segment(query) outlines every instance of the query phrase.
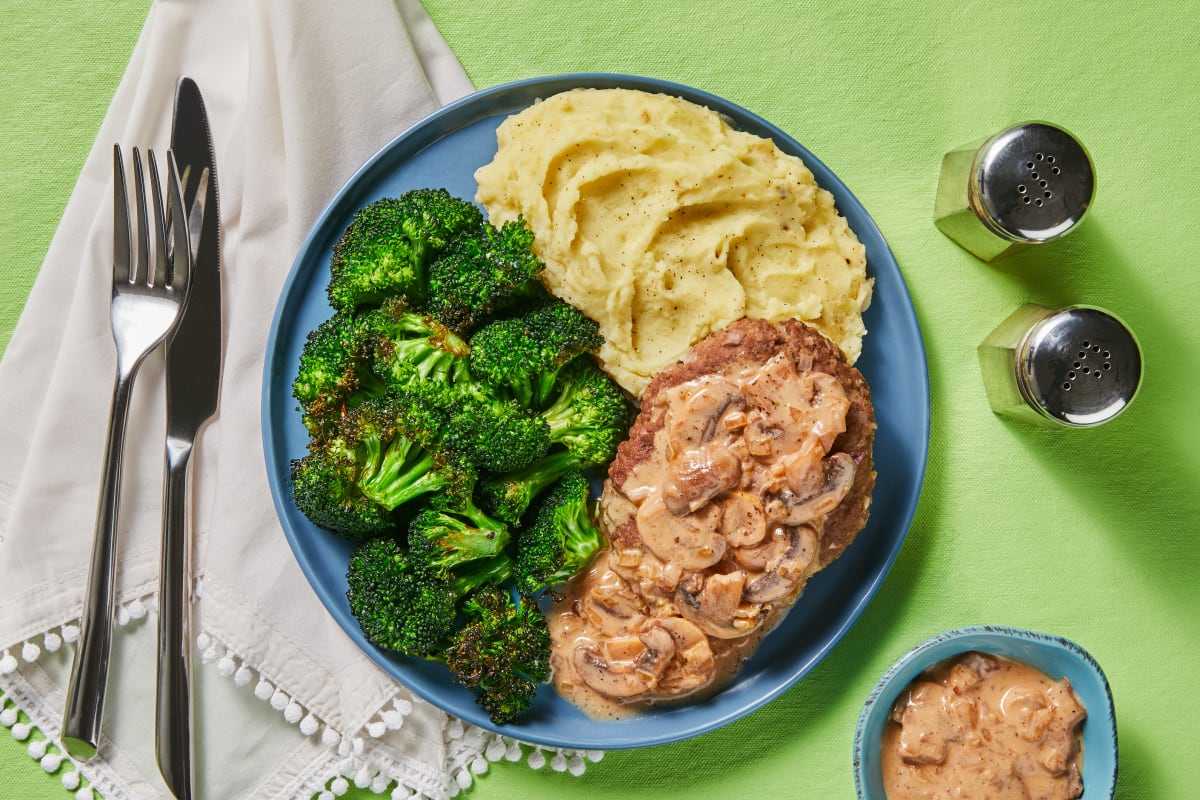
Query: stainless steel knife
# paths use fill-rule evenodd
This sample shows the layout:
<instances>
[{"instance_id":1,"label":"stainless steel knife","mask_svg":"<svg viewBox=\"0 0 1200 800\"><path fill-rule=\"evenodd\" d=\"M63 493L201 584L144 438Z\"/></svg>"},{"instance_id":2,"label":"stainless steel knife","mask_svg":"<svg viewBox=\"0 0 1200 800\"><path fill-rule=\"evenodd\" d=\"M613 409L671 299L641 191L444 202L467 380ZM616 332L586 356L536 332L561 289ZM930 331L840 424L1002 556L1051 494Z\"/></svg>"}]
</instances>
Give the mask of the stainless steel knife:
<instances>
[{"instance_id":1,"label":"stainless steel knife","mask_svg":"<svg viewBox=\"0 0 1200 800\"><path fill-rule=\"evenodd\" d=\"M178 800L191 800L194 794L191 653L192 540L188 465L202 427L216 414L219 400L223 355L221 240L215 157L206 110L197 83L185 76L177 84L171 143L180 170L190 172L183 206L191 210L190 223L194 261L190 295L181 319L166 347L166 436L160 583L156 709L156 750L159 767L166 784Z\"/></svg>"}]
</instances>

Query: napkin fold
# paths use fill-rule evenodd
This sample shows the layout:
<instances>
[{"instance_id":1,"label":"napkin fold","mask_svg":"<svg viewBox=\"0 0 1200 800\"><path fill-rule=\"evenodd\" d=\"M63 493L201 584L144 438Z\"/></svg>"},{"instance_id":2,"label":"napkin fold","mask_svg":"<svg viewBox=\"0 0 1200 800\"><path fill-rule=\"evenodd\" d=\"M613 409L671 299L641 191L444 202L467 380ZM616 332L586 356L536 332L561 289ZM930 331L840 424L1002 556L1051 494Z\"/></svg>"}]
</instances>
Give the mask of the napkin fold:
<instances>
[{"instance_id":1,"label":"napkin fold","mask_svg":"<svg viewBox=\"0 0 1200 800\"><path fill-rule=\"evenodd\" d=\"M102 447L116 361L108 320L112 242L112 143L166 151L175 83L183 74L195 79L204 95L214 137L222 211L226 353L219 415L201 436L191 467L198 592L199 648L209 669L197 664L198 770L202 797L309 798L326 787L335 794L350 781L399 796L451 796L491 759L521 757L520 745L459 722L412 696L367 659L326 613L291 555L272 506L262 449L259 411L263 363L272 311L299 247L325 205L365 159L436 107L471 92L471 84L417 0L360 0L345 4L290 0L156 0L0 366L0 690L54 740L63 708L63 688L81 609L99 489ZM157 580L163 463L164 395L161 353L143 364L132 398L119 522L118 621L102 747L97 757L76 767L107 799L167 797L153 759L154 623Z\"/></svg>"}]
</instances>

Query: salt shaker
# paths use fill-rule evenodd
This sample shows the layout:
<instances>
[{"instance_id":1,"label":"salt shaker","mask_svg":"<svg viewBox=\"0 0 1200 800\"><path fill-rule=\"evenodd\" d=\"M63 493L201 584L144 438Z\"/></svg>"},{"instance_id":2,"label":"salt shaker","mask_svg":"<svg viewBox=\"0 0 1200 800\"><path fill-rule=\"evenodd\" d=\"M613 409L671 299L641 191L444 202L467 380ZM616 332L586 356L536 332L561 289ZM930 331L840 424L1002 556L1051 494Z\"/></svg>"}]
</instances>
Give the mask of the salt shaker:
<instances>
[{"instance_id":1,"label":"salt shaker","mask_svg":"<svg viewBox=\"0 0 1200 800\"><path fill-rule=\"evenodd\" d=\"M943 233L980 259L990 262L1028 248L1060 238L1077 227L1094 198L1095 187L1094 165L1088 152L1076 137L1062 128L1045 122L1032 121L1016 125L984 140L954 150L944 155L935 205L935 224Z\"/></svg>"},{"instance_id":2,"label":"salt shaker","mask_svg":"<svg viewBox=\"0 0 1200 800\"><path fill-rule=\"evenodd\" d=\"M1141 385L1142 357L1136 338L1126 325L1108 312L1092 306L1076 305L1055 310L1031 303L1021 306L985 338L977 350L990 407L997 413L1045 427L1075 428L1096 426L1112 419L1129 406Z\"/></svg>"}]
</instances>

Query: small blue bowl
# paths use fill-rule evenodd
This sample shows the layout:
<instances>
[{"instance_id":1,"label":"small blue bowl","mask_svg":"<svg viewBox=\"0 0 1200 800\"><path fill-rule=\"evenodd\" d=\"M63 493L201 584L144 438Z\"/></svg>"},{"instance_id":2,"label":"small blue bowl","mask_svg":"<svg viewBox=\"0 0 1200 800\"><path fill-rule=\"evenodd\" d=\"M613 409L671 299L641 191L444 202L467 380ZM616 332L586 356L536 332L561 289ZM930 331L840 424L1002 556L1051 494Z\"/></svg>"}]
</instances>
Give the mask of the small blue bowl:
<instances>
[{"instance_id":1,"label":"small blue bowl","mask_svg":"<svg viewBox=\"0 0 1200 800\"><path fill-rule=\"evenodd\" d=\"M969 651L979 651L1024 662L1057 679L1065 676L1088 713L1083 726L1082 800L1112 800L1115 791L1118 768L1117 730L1111 690L1101 667L1085 650L1073 642L1057 636L999 626L975 626L945 632L918 645L893 665L878 682L867 700L857 725L854 743L854 767L858 800L885 800L881 764L881 739L891 708L906 686L927 669L940 662Z\"/></svg>"}]
</instances>

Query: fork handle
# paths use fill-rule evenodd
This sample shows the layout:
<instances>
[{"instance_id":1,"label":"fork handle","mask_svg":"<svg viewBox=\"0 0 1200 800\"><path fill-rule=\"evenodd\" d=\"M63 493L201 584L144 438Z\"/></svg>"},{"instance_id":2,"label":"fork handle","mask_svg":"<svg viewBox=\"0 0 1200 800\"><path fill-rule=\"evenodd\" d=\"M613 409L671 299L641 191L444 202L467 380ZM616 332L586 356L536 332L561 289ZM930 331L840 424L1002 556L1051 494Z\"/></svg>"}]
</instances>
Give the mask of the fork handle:
<instances>
[{"instance_id":1,"label":"fork handle","mask_svg":"<svg viewBox=\"0 0 1200 800\"><path fill-rule=\"evenodd\" d=\"M64 746L73 758L84 761L94 755L98 747L111 648L115 597L116 542L122 462L131 388L137 364L128 369L119 368L113 392L95 531L80 626L80 632L69 681L62 733Z\"/></svg>"},{"instance_id":2,"label":"fork handle","mask_svg":"<svg viewBox=\"0 0 1200 800\"><path fill-rule=\"evenodd\" d=\"M188 523L188 465L193 444L169 436L167 442L164 486L160 581L156 701L156 754L161 774L177 800L191 800L193 789L192 742L192 693L190 612L191 558L191 538Z\"/></svg>"}]
</instances>

